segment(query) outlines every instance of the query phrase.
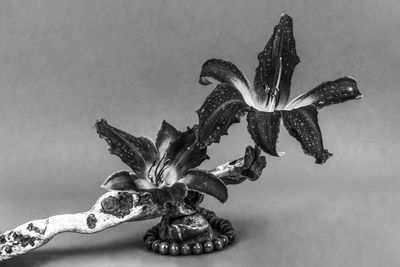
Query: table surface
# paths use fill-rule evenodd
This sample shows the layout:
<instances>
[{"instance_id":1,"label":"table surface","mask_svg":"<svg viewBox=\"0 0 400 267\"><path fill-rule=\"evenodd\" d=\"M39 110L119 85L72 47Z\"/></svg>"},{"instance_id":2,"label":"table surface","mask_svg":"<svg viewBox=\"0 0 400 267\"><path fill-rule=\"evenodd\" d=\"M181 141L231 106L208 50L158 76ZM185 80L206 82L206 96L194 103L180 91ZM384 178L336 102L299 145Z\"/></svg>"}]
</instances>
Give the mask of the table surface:
<instances>
[{"instance_id":1,"label":"table surface","mask_svg":"<svg viewBox=\"0 0 400 267\"><path fill-rule=\"evenodd\" d=\"M284 189L274 184L264 194L256 193L246 200L235 201L235 190L232 189L232 201L223 206L213 201L206 201L206 205L213 208L221 216L231 220L238 233L238 240L234 245L220 252L201 256L179 257L167 257L152 253L144 249L141 238L146 229L155 224L157 220L127 223L94 235L84 235L65 233L55 237L49 244L29 254L5 262L3 266L178 266L335 266L396 266L400 261L398 250L400 231L397 223L400 219L400 211L392 209L400 203L400 195L393 188L394 182L377 186L371 190L369 183L359 183L356 189L345 182L338 191L325 183L313 181L312 185L299 183L290 189ZM250 188L258 186L249 182L246 186ZM258 205L261 200L264 205Z\"/></svg>"}]
</instances>

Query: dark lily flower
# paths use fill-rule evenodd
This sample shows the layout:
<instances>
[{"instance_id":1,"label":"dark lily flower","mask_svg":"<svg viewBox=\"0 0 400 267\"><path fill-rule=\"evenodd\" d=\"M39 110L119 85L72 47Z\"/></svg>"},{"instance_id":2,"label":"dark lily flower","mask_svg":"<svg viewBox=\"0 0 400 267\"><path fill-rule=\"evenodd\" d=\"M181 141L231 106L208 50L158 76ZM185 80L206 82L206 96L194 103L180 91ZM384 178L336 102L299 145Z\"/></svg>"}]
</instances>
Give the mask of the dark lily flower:
<instances>
[{"instance_id":1,"label":"dark lily flower","mask_svg":"<svg viewBox=\"0 0 400 267\"><path fill-rule=\"evenodd\" d=\"M157 136L155 143L145 137L135 137L123 131L111 126L103 119L96 123L96 128L99 135L107 141L110 153L118 156L126 164L131 168L133 172L123 171L116 172L106 179L102 186L103 187L110 190L119 190L150 191L161 203L181 201L187 196L187 190L195 191L215 197L222 202L226 201L228 196L225 184L218 178L207 171L196 169L204 160L208 158L205 147L199 147L196 140L196 134L195 129L189 128L184 132L179 131L165 121L163 121Z\"/></svg>"},{"instance_id":2,"label":"dark lily flower","mask_svg":"<svg viewBox=\"0 0 400 267\"><path fill-rule=\"evenodd\" d=\"M295 98L289 102L291 80L295 67L300 61L296 53L295 42L293 35L293 21L289 15L283 14L278 25L275 26L273 34L262 52L258 54L259 65L256 69L253 88L245 76L233 63L219 59L210 59L203 64L199 82L203 85L208 85L214 82L219 84L207 98L202 106L197 112L199 116L199 141L206 145L219 141L221 136L227 134L227 129L234 123L240 121L240 117L247 113L248 130L255 143L265 152L274 156L282 156L281 152L276 152L276 147L281 119L291 135L299 141L305 153L314 157L317 163L322 164L332 155L324 147L317 117L318 109L334 104L360 98L361 94L354 79L350 77L343 77L335 80L322 83L310 91Z\"/></svg>"}]
</instances>

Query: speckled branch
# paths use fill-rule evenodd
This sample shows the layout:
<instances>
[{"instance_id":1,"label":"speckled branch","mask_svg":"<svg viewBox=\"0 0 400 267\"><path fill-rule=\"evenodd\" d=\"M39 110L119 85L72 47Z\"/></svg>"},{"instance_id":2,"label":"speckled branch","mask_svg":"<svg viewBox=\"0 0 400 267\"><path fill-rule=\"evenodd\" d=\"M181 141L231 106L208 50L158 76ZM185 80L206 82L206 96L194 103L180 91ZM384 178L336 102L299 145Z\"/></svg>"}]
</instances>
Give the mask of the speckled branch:
<instances>
[{"instance_id":1,"label":"speckled branch","mask_svg":"<svg viewBox=\"0 0 400 267\"><path fill-rule=\"evenodd\" d=\"M164 214L165 210L162 205L155 203L149 193L139 193L111 191L101 196L89 211L73 214L65 214L50 217L46 219L30 221L20 226L6 232L0 235L0 261L31 251L44 245L56 235L63 232L74 232L88 234L99 232L127 221L134 221L158 217Z\"/></svg>"}]
</instances>

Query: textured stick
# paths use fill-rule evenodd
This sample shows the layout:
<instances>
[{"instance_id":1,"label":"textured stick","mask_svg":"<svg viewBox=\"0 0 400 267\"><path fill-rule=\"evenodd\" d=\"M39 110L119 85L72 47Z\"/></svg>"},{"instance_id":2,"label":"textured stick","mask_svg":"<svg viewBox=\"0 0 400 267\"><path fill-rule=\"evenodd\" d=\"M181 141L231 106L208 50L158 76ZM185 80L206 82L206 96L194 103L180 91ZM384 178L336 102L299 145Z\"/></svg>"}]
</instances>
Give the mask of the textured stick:
<instances>
[{"instance_id":1,"label":"textured stick","mask_svg":"<svg viewBox=\"0 0 400 267\"><path fill-rule=\"evenodd\" d=\"M127 221L133 221L154 218L162 215L165 211L161 205L154 203L151 197L148 193L139 193L111 191L101 196L89 211L73 214L66 214L53 216L46 219L31 221L6 232L0 235L0 261L31 251L44 245L56 235L63 232L74 232L88 234L99 232Z\"/></svg>"}]
</instances>

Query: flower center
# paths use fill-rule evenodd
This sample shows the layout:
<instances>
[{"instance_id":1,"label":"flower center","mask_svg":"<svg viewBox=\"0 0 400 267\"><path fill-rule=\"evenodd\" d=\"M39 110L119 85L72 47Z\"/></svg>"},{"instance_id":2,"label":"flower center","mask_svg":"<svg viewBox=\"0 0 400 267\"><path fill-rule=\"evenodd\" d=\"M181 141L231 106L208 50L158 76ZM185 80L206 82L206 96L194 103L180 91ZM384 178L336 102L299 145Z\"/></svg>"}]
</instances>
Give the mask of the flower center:
<instances>
[{"instance_id":1,"label":"flower center","mask_svg":"<svg viewBox=\"0 0 400 267\"><path fill-rule=\"evenodd\" d=\"M164 183L166 181L163 179L163 175L165 171L169 166L168 167L169 160L165 160L166 153L164 153L162 157L158 162L156 161L154 161L152 165L149 170L148 169L147 175L150 181L157 186L158 186ZM154 169L153 171L153 167L155 167Z\"/></svg>"}]
</instances>

